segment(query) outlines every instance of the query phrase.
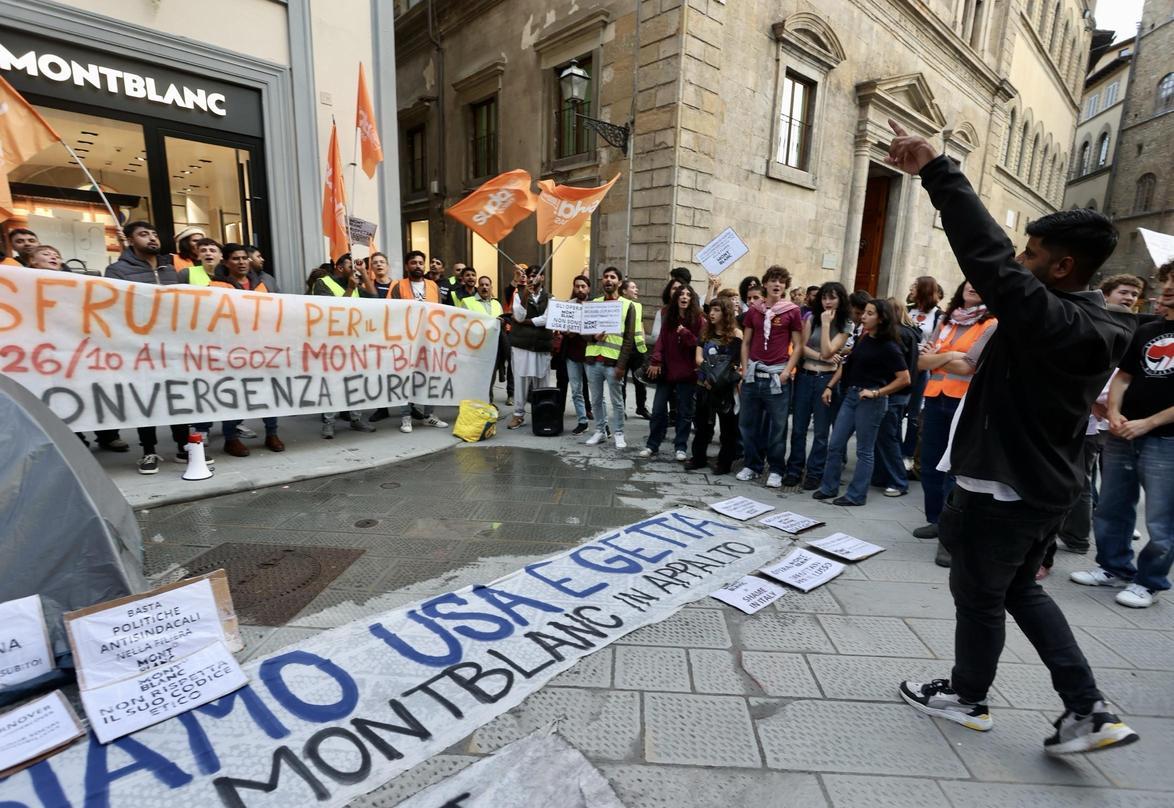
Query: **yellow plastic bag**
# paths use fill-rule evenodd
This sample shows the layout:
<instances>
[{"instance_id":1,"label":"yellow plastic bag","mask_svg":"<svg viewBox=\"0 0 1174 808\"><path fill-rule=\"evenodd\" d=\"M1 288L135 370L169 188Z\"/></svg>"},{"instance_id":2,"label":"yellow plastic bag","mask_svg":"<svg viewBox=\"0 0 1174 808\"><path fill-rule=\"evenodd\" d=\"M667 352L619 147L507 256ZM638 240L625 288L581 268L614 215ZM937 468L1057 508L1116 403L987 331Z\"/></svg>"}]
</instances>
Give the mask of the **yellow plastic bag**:
<instances>
[{"instance_id":1,"label":"yellow plastic bag","mask_svg":"<svg viewBox=\"0 0 1174 808\"><path fill-rule=\"evenodd\" d=\"M496 426L499 416L497 408L491 404L478 400L461 400L459 407L459 411L453 430L453 435L466 442L478 442L493 437L496 433Z\"/></svg>"}]
</instances>

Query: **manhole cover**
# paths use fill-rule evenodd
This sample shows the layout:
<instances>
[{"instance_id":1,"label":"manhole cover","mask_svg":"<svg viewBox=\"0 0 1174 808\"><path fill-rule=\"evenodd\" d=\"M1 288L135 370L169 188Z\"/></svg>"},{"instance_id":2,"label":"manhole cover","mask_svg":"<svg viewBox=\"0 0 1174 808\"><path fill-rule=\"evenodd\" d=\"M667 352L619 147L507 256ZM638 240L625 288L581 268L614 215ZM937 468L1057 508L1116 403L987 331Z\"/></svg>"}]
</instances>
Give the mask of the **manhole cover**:
<instances>
[{"instance_id":1,"label":"manhole cover","mask_svg":"<svg viewBox=\"0 0 1174 808\"><path fill-rule=\"evenodd\" d=\"M386 482L379 485L384 489L397 489L402 485L398 482Z\"/></svg>"},{"instance_id":2,"label":"manhole cover","mask_svg":"<svg viewBox=\"0 0 1174 808\"><path fill-rule=\"evenodd\" d=\"M223 567L227 574L236 612L241 623L248 625L281 626L287 623L361 555L364 550L321 547L239 543L225 543L197 557L186 565L190 575L195 577Z\"/></svg>"},{"instance_id":3,"label":"manhole cover","mask_svg":"<svg viewBox=\"0 0 1174 808\"><path fill-rule=\"evenodd\" d=\"M379 524L378 520L372 519L363 519L354 523L354 527L359 528L369 528L377 526Z\"/></svg>"}]
</instances>

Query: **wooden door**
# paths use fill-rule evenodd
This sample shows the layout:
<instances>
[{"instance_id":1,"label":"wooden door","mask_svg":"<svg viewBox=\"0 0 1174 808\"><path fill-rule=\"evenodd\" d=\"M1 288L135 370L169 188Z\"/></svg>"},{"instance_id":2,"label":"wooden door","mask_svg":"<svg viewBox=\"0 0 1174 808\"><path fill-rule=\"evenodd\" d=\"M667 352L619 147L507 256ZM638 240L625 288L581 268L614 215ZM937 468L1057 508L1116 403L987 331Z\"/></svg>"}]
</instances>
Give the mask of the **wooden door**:
<instances>
[{"instance_id":1,"label":"wooden door","mask_svg":"<svg viewBox=\"0 0 1174 808\"><path fill-rule=\"evenodd\" d=\"M875 296L877 291L886 220L887 205L891 178L878 176L868 178L862 220L861 235L854 286L849 291L864 290Z\"/></svg>"}]
</instances>

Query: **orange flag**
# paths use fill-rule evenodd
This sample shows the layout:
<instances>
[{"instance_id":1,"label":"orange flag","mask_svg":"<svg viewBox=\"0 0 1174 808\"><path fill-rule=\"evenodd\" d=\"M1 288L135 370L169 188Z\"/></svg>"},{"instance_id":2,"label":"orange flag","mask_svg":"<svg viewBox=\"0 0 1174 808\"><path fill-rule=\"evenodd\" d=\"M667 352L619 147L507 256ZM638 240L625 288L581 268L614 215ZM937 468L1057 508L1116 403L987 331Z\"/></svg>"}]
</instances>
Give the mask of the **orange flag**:
<instances>
[{"instance_id":1,"label":"orange flag","mask_svg":"<svg viewBox=\"0 0 1174 808\"><path fill-rule=\"evenodd\" d=\"M532 179L529 173L520 168L502 174L484 183L459 202L446 210L446 214L465 225L491 244L497 244L537 208L537 199L531 189Z\"/></svg>"},{"instance_id":2,"label":"orange flag","mask_svg":"<svg viewBox=\"0 0 1174 808\"><path fill-rule=\"evenodd\" d=\"M604 197L619 178L619 173L604 185L593 188L556 185L553 180L539 180L540 193L537 219L538 243L545 244L559 236L571 236L576 234L597 208Z\"/></svg>"},{"instance_id":3,"label":"orange flag","mask_svg":"<svg viewBox=\"0 0 1174 808\"><path fill-rule=\"evenodd\" d=\"M356 122L361 143L362 167L368 178L373 178L377 164L383 162L383 153L379 136L375 123L376 118L366 82L364 65L360 62L359 68L358 91Z\"/></svg>"},{"instance_id":4,"label":"orange flag","mask_svg":"<svg viewBox=\"0 0 1174 808\"><path fill-rule=\"evenodd\" d=\"M338 147L336 127L332 124L332 132L328 149L328 162L324 186L322 209L323 235L330 239L330 257L333 261L349 250L349 234L347 225L345 189L343 183L343 166Z\"/></svg>"},{"instance_id":5,"label":"orange flag","mask_svg":"<svg viewBox=\"0 0 1174 808\"><path fill-rule=\"evenodd\" d=\"M60 137L35 109L5 80L0 76L0 215L13 216L11 196L8 183L9 172L47 147L59 141Z\"/></svg>"}]
</instances>

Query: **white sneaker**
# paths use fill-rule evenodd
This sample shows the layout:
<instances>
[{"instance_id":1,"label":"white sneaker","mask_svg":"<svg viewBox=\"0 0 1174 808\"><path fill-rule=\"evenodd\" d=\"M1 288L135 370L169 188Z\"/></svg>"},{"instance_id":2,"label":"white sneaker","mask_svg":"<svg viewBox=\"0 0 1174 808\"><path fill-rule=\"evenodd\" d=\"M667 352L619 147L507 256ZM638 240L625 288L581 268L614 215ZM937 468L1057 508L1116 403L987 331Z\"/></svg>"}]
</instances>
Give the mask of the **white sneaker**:
<instances>
[{"instance_id":1,"label":"white sneaker","mask_svg":"<svg viewBox=\"0 0 1174 808\"><path fill-rule=\"evenodd\" d=\"M743 467L737 474L735 478L736 480L744 482L751 481L757 477L757 473L748 467Z\"/></svg>"},{"instance_id":2,"label":"white sneaker","mask_svg":"<svg viewBox=\"0 0 1174 808\"><path fill-rule=\"evenodd\" d=\"M597 430L585 441L585 445L593 446L599 444L605 439L605 435L603 431Z\"/></svg>"},{"instance_id":3,"label":"white sneaker","mask_svg":"<svg viewBox=\"0 0 1174 808\"><path fill-rule=\"evenodd\" d=\"M1045 752L1051 755L1061 755L1094 751L1117 745L1125 745L1138 741L1140 737L1115 714L1109 713L1104 701L1096 701L1090 714L1082 716L1067 711L1053 723L1057 733L1044 741Z\"/></svg>"},{"instance_id":4,"label":"white sneaker","mask_svg":"<svg viewBox=\"0 0 1174 808\"><path fill-rule=\"evenodd\" d=\"M238 436L245 439L253 439L257 438L257 434L251 429L242 424L239 424L236 429Z\"/></svg>"},{"instance_id":5,"label":"white sneaker","mask_svg":"<svg viewBox=\"0 0 1174 808\"><path fill-rule=\"evenodd\" d=\"M446 428L450 425L434 415L429 415L424 422L427 426L438 428Z\"/></svg>"},{"instance_id":6,"label":"white sneaker","mask_svg":"<svg viewBox=\"0 0 1174 808\"><path fill-rule=\"evenodd\" d=\"M682 451L676 451L675 458L677 462L685 462L688 458L686 452Z\"/></svg>"},{"instance_id":7,"label":"white sneaker","mask_svg":"<svg viewBox=\"0 0 1174 808\"><path fill-rule=\"evenodd\" d=\"M1153 604L1155 595L1149 590L1140 584L1130 583L1125 589L1117 594L1115 598L1116 602L1121 605L1132 608L1147 608Z\"/></svg>"},{"instance_id":8,"label":"white sneaker","mask_svg":"<svg viewBox=\"0 0 1174 808\"><path fill-rule=\"evenodd\" d=\"M782 488L782 477L780 474L772 472L769 475L765 485L769 488Z\"/></svg>"},{"instance_id":9,"label":"white sneaker","mask_svg":"<svg viewBox=\"0 0 1174 808\"><path fill-rule=\"evenodd\" d=\"M614 433L615 447L618 449L626 449L627 445L624 434L625 433L619 432Z\"/></svg>"},{"instance_id":10,"label":"white sneaker","mask_svg":"<svg viewBox=\"0 0 1174 808\"><path fill-rule=\"evenodd\" d=\"M1092 570L1075 571L1069 574L1070 580L1075 583L1086 586L1095 586L1124 587L1130 582L1102 568L1098 567Z\"/></svg>"},{"instance_id":11,"label":"white sneaker","mask_svg":"<svg viewBox=\"0 0 1174 808\"><path fill-rule=\"evenodd\" d=\"M401 417L400 431L403 433L411 433L413 430L412 420L410 414Z\"/></svg>"},{"instance_id":12,"label":"white sneaker","mask_svg":"<svg viewBox=\"0 0 1174 808\"><path fill-rule=\"evenodd\" d=\"M903 464L907 472L913 471L914 466L914 458L910 457L903 457Z\"/></svg>"},{"instance_id":13,"label":"white sneaker","mask_svg":"<svg viewBox=\"0 0 1174 808\"><path fill-rule=\"evenodd\" d=\"M644 448L638 453L638 457L643 458L649 458L654 457L655 453L652 449L648 448Z\"/></svg>"}]
</instances>

